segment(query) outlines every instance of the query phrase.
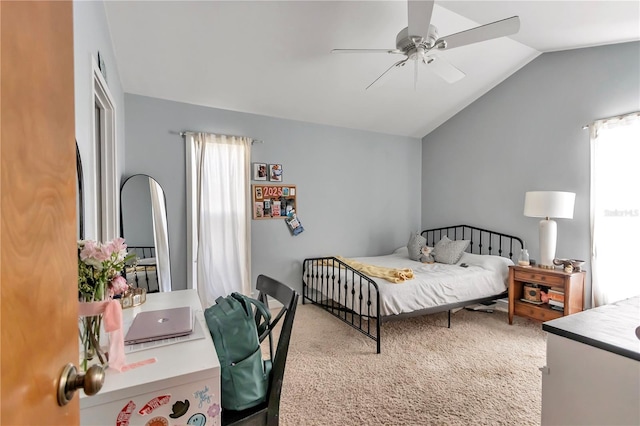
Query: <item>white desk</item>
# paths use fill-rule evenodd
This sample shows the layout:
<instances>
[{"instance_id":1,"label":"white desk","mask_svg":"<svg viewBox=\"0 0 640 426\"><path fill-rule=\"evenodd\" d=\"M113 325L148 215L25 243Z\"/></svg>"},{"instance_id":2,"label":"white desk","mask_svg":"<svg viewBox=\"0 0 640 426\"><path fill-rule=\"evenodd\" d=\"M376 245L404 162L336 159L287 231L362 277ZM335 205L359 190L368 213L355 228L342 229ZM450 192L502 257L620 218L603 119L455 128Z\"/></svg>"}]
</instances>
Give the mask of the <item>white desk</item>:
<instances>
[{"instance_id":1,"label":"white desk","mask_svg":"<svg viewBox=\"0 0 640 426\"><path fill-rule=\"evenodd\" d=\"M542 323L543 330L547 332L547 365L542 371L542 425L640 425L640 342L634 332L640 324L640 296L639 296Z\"/></svg>"},{"instance_id":2,"label":"white desk","mask_svg":"<svg viewBox=\"0 0 640 426\"><path fill-rule=\"evenodd\" d=\"M146 303L137 307L123 310L124 334L138 312L183 306L191 306L195 316L195 328L200 327L199 338L127 353L125 364L148 363L123 372L107 369L104 386L98 394L89 398L80 390L80 415L81 425L100 425L133 426L137 425L162 426L191 424L196 425L220 425L220 367L215 348L206 324L200 302L195 290L183 290L164 293L148 294ZM183 414L186 400L190 406Z\"/></svg>"}]
</instances>

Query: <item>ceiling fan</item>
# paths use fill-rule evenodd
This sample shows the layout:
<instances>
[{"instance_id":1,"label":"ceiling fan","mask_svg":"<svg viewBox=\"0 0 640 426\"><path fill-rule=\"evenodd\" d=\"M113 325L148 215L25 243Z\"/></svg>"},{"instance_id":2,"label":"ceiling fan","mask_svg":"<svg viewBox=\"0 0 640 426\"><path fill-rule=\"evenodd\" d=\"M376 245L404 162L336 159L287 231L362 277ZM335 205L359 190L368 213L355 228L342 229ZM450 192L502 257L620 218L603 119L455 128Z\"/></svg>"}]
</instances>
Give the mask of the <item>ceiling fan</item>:
<instances>
[{"instance_id":1,"label":"ceiling fan","mask_svg":"<svg viewBox=\"0 0 640 426\"><path fill-rule=\"evenodd\" d=\"M437 28L430 23L435 0L408 0L408 26L400 31L396 36L396 49L333 49L331 53L376 53L399 54L407 57L392 65L365 89L370 88L393 68L402 67L410 60L414 60L414 89L417 85L419 64L424 64L449 83L453 83L463 78L465 74L453 65L431 51L434 49L439 50L446 50L517 33L520 26L519 16L515 16L446 36L442 37L438 36Z\"/></svg>"}]
</instances>

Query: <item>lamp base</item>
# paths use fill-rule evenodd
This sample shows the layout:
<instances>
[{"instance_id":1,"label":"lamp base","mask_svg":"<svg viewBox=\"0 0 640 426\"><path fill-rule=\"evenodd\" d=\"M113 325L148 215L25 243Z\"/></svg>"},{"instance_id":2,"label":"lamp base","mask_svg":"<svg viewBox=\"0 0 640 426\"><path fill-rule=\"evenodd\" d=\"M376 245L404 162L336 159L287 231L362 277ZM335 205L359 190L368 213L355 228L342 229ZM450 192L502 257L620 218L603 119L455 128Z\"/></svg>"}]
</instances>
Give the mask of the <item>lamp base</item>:
<instances>
[{"instance_id":1,"label":"lamp base","mask_svg":"<svg viewBox=\"0 0 640 426\"><path fill-rule=\"evenodd\" d=\"M557 233L557 225L554 220L547 218L539 221L539 232L540 258L539 267L549 269L554 269L553 260L555 257Z\"/></svg>"},{"instance_id":2,"label":"lamp base","mask_svg":"<svg viewBox=\"0 0 640 426\"><path fill-rule=\"evenodd\" d=\"M539 268L544 269L553 269L557 268L553 265L544 265L540 264L536 266Z\"/></svg>"}]
</instances>

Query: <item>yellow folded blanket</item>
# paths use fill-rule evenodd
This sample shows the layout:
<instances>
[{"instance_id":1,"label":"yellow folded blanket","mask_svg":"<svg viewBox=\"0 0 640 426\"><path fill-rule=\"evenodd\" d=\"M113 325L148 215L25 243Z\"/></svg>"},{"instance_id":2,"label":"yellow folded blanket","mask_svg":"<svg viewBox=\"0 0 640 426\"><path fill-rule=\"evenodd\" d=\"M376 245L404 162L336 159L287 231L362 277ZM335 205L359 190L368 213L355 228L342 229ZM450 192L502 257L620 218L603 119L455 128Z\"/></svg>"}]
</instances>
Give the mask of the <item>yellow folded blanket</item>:
<instances>
[{"instance_id":1,"label":"yellow folded blanket","mask_svg":"<svg viewBox=\"0 0 640 426\"><path fill-rule=\"evenodd\" d=\"M334 256L339 260L356 270L370 276L381 278L393 283L400 283L414 278L414 274L411 268L404 268L402 269L385 267L367 264L339 256ZM327 264L326 260L324 263Z\"/></svg>"}]
</instances>

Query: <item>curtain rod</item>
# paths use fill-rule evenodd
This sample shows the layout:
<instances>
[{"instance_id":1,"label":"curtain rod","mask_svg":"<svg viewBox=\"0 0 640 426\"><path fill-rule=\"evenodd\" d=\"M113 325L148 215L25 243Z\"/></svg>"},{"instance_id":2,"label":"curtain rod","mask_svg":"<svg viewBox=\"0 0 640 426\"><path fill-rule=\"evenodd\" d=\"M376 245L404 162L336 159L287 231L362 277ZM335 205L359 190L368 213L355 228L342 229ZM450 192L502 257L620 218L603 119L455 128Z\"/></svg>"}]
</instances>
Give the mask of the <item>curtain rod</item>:
<instances>
[{"instance_id":1,"label":"curtain rod","mask_svg":"<svg viewBox=\"0 0 640 426\"><path fill-rule=\"evenodd\" d=\"M635 112L627 113L610 117L594 120L592 124L599 121L603 121L605 122L611 120L616 120L625 118L625 117L633 115L640 114L640 112L636 111ZM581 128L584 130L584 129L588 129L590 125L585 125Z\"/></svg>"},{"instance_id":2,"label":"curtain rod","mask_svg":"<svg viewBox=\"0 0 640 426\"><path fill-rule=\"evenodd\" d=\"M181 136L185 136L189 134L202 133L204 133L213 134L209 132L201 132L186 130L178 132L176 131L170 131L171 134L176 134ZM250 139L252 144L260 143L264 143L264 141L262 140L256 139L252 137L247 137ZM226 135L224 136L237 137L246 137L244 136L230 135Z\"/></svg>"}]
</instances>

